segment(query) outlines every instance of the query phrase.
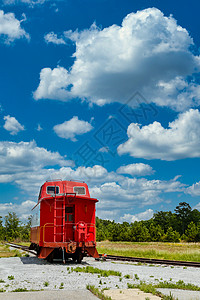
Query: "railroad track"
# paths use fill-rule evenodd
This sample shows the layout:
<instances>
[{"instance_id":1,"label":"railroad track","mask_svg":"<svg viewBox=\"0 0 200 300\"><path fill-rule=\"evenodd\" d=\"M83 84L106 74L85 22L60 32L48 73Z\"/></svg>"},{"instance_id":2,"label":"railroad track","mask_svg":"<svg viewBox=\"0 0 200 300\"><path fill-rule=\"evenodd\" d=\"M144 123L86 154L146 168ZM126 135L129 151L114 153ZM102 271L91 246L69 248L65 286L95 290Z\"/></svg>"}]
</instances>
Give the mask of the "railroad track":
<instances>
[{"instance_id":1,"label":"railroad track","mask_svg":"<svg viewBox=\"0 0 200 300\"><path fill-rule=\"evenodd\" d=\"M131 257L120 256L108 255L100 255L101 258L112 260L125 261L136 262L140 263L155 264L169 265L178 266L184 266L200 268L200 264L199 262L181 261L168 260L154 259L145 258Z\"/></svg>"},{"instance_id":2,"label":"railroad track","mask_svg":"<svg viewBox=\"0 0 200 300\"><path fill-rule=\"evenodd\" d=\"M182 261L169 260L153 259L146 258L130 257L122 256L108 255L104 255L100 254L100 258L105 259L120 261L125 261L142 263L147 264L154 264L171 265L175 266L192 267L200 268L200 262ZM22 250L30 253L34 255L37 255L35 251L31 250L30 251L28 246L27 246L11 243L6 243L6 245L8 245L14 248Z\"/></svg>"},{"instance_id":3,"label":"railroad track","mask_svg":"<svg viewBox=\"0 0 200 300\"><path fill-rule=\"evenodd\" d=\"M11 247L25 251L30 253L34 255L37 255L35 251L31 250L30 250L28 246L21 245L13 243L10 243L9 242L5 243L5 244Z\"/></svg>"}]
</instances>

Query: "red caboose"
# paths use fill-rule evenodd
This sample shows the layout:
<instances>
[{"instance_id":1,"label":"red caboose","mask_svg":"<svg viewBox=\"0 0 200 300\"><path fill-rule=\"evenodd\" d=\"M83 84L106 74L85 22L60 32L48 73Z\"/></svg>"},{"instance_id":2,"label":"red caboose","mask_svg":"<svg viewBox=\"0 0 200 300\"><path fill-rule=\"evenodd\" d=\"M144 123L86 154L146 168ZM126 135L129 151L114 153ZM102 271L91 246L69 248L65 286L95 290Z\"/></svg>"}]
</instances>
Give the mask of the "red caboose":
<instances>
[{"instance_id":1,"label":"red caboose","mask_svg":"<svg viewBox=\"0 0 200 300\"><path fill-rule=\"evenodd\" d=\"M83 182L67 181L57 180L59 181L46 181L41 187L37 205L33 209L33 215L31 229L31 244L30 248L36 250L39 258L46 258L51 261L55 258L62 257L64 262L66 258L71 257L74 261L81 262L82 258L88 254L96 258L99 257L96 247L95 216L95 205L98 200L90 197L90 196L87 184Z\"/></svg>"}]
</instances>

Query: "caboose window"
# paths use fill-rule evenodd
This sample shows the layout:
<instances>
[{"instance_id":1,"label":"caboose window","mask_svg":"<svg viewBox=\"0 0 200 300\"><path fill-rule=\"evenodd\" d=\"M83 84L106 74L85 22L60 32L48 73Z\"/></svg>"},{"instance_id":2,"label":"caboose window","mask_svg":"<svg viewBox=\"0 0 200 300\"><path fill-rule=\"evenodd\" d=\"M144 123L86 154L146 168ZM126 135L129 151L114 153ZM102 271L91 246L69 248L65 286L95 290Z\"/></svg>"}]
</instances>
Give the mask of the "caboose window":
<instances>
[{"instance_id":1,"label":"caboose window","mask_svg":"<svg viewBox=\"0 0 200 300\"><path fill-rule=\"evenodd\" d=\"M57 195L58 193L59 195L59 187L58 186L54 187L56 186L47 186L47 194L55 194L55 190Z\"/></svg>"},{"instance_id":2,"label":"caboose window","mask_svg":"<svg viewBox=\"0 0 200 300\"><path fill-rule=\"evenodd\" d=\"M78 194L79 195L85 195L86 194L85 189L85 187L74 187L73 190L74 188L74 193Z\"/></svg>"}]
</instances>

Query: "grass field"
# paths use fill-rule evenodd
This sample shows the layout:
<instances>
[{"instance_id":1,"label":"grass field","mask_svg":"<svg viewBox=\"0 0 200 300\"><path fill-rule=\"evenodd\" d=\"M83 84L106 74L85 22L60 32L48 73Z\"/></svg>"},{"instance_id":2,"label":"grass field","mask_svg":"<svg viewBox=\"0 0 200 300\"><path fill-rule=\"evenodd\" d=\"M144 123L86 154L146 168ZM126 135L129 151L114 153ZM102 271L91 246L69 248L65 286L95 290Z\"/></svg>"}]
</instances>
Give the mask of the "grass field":
<instances>
[{"instance_id":1,"label":"grass field","mask_svg":"<svg viewBox=\"0 0 200 300\"><path fill-rule=\"evenodd\" d=\"M107 253L105 254L116 255L126 256L139 257L149 258L164 259L174 260L193 261L200 262L200 243L172 243L150 242L137 243L125 242L114 242L105 241L101 242L97 242L97 249L100 254Z\"/></svg>"},{"instance_id":2,"label":"grass field","mask_svg":"<svg viewBox=\"0 0 200 300\"><path fill-rule=\"evenodd\" d=\"M22 252L17 250L18 249L14 250L10 250L8 245L3 244L5 243L0 243L0 258L3 257L19 257L23 256L23 253ZM29 246L30 244L31 243L22 242L18 243L21 244Z\"/></svg>"}]
</instances>

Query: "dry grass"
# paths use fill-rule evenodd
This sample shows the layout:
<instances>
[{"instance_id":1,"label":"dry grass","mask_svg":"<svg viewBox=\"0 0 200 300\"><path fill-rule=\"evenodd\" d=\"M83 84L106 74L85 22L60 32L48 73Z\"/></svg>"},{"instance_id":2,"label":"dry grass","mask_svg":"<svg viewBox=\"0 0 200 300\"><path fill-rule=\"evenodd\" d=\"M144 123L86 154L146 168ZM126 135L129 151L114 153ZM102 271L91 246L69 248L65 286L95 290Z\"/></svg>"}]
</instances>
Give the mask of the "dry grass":
<instances>
[{"instance_id":1,"label":"dry grass","mask_svg":"<svg viewBox=\"0 0 200 300\"><path fill-rule=\"evenodd\" d=\"M20 256L18 257L22 256L22 253L17 250L11 250L10 251L9 246L5 245L2 243L0 245L0 258L11 257L15 257Z\"/></svg>"},{"instance_id":2,"label":"dry grass","mask_svg":"<svg viewBox=\"0 0 200 300\"><path fill-rule=\"evenodd\" d=\"M101 254L104 253L112 255L117 255L137 257L154 258L174 260L193 261L200 262L200 243L170 243L148 242L141 243L119 242L114 242L104 241L102 242L98 242L97 245L98 252Z\"/></svg>"}]
</instances>

